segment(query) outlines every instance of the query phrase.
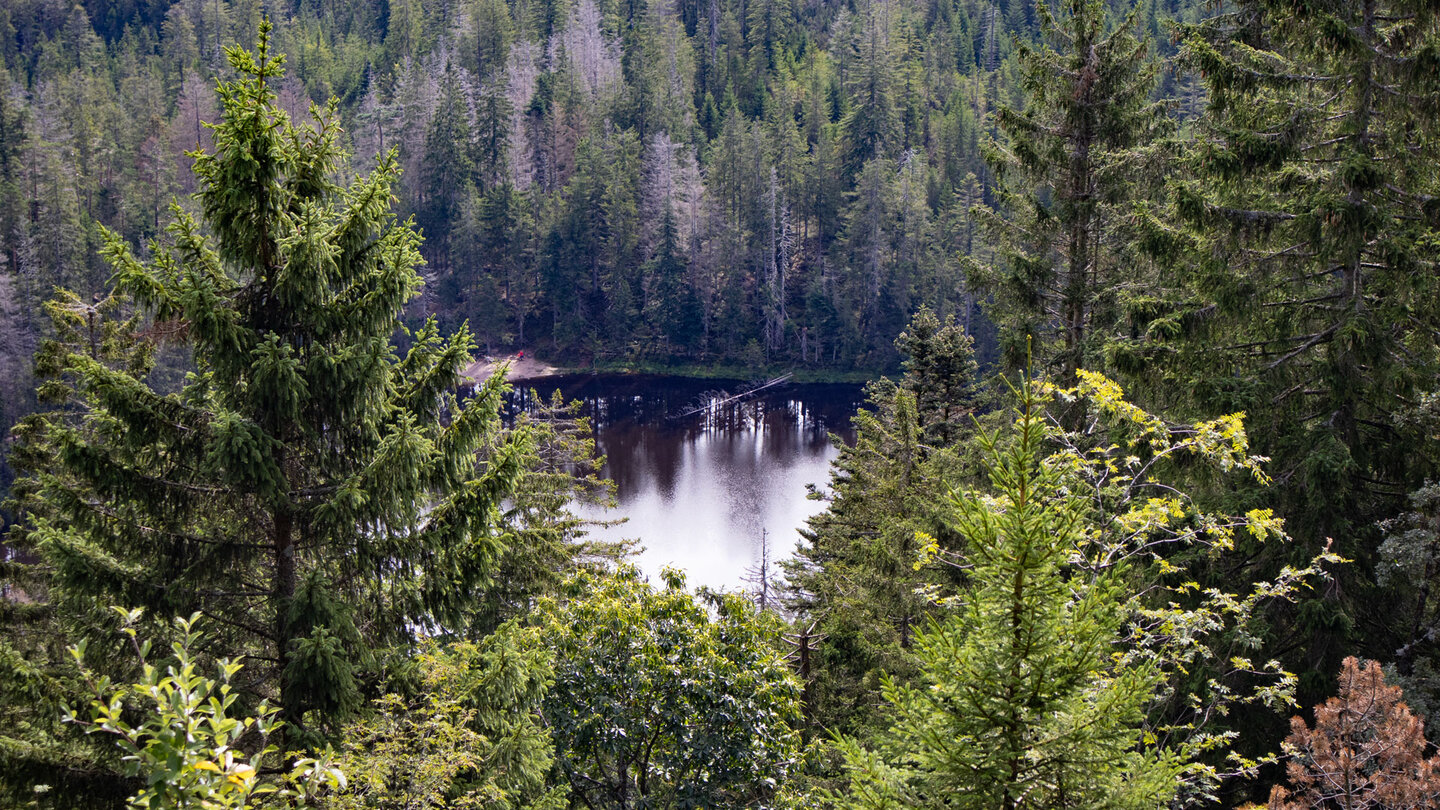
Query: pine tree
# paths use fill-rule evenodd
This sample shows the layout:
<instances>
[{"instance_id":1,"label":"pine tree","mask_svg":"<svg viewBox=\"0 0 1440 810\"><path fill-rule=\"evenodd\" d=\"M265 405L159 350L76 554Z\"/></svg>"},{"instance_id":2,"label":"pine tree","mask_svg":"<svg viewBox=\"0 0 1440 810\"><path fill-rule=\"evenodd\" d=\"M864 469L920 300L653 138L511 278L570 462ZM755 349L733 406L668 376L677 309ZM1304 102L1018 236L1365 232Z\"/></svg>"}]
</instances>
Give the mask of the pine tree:
<instances>
[{"instance_id":1,"label":"pine tree","mask_svg":"<svg viewBox=\"0 0 1440 810\"><path fill-rule=\"evenodd\" d=\"M390 342L404 304L417 292L418 235L389 212L397 170L393 151L370 176L340 187L333 180L344 160L333 110L318 111L314 127L296 125L276 106L273 85L283 74L283 58L270 53L267 22L254 53L235 48L227 55L240 78L220 85L224 119L214 127L214 151L196 157L201 221L176 207L169 245L156 245L144 263L113 233L104 248L118 288L149 314L139 335L183 340L196 368L178 393L165 394L147 385L144 365L107 362L82 345L56 344L48 351L57 374L47 390L70 394L68 407L31 421L26 430L25 525L12 536L50 572L44 596L64 621L84 624L107 605L142 606L159 617L201 612L211 623L214 647L242 660L255 676L242 685L246 694L271 698L292 728L313 731L359 707L360 690L387 646L405 642L419 631L464 633L502 547L498 506L515 479L523 445L501 435L496 414L503 383L493 379L465 404L451 394L468 359L468 332L443 340L432 323L411 336L409 353L398 358ZM477 465L476 452L488 448L486 464Z\"/></svg>"}]
</instances>

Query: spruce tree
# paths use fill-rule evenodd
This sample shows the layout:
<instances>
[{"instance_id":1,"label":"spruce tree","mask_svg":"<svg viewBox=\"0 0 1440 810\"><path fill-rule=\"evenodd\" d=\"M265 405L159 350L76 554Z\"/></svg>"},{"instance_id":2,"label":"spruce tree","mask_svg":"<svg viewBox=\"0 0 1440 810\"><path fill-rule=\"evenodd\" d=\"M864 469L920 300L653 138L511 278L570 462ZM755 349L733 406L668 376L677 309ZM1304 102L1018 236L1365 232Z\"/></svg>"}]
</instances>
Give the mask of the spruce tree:
<instances>
[{"instance_id":1,"label":"spruce tree","mask_svg":"<svg viewBox=\"0 0 1440 810\"><path fill-rule=\"evenodd\" d=\"M18 490L25 521L11 539L38 559L47 578L39 592L62 622L84 625L110 605L141 606L157 617L199 613L208 619L214 647L243 662L253 677L238 686L279 706L290 727L314 730L358 707L362 686L380 663L383 647L405 643L417 633L464 632L502 548L499 505L515 481L524 441L502 435L496 411L504 384L494 378L463 404L454 396L471 342L465 329L445 340L431 323L413 335L403 358L391 346L404 305L418 291L419 235L390 212L398 170L393 152L370 175L341 186L336 180L345 161L333 108L313 109L314 126L296 124L277 106L273 87L282 74L283 58L270 53L267 22L256 50L227 52L238 79L220 85L224 119L214 126L214 151L196 154L200 219L176 206L168 245L153 245L145 261L113 233L104 248L117 288L147 315L137 335L184 341L196 368L179 391L166 394L149 384L143 362L109 362L81 341L51 344L47 392L66 396L65 407L27 423L22 447L27 477Z\"/></svg>"},{"instance_id":2,"label":"spruce tree","mask_svg":"<svg viewBox=\"0 0 1440 810\"><path fill-rule=\"evenodd\" d=\"M844 166L847 177L854 178L871 159L889 157L900 143L900 123L894 96L895 72L893 47L891 41L891 16L899 13L883 0L875 0L864 6L852 37L846 45L851 60L845 88L850 104L841 123L845 138L845 153Z\"/></svg>"},{"instance_id":3,"label":"spruce tree","mask_svg":"<svg viewBox=\"0 0 1440 810\"><path fill-rule=\"evenodd\" d=\"M788 603L801 627L810 627L805 644L817 643L806 677L806 717L813 727L852 734L875 720L880 673L906 677L914 672L909 649L935 606L921 591L926 586L954 586L961 575L959 567L929 565L917 568L923 544L916 535L923 532L951 551L960 553L960 539L943 521L944 481L962 469L956 445L969 434L976 408L975 370L970 341L953 319L941 320L929 309L920 309L894 346L907 357L900 383L884 379L867 387L867 405L854 416L855 441L842 447L833 463L827 509L810 520L793 559L783 562L789 588Z\"/></svg>"},{"instance_id":4,"label":"spruce tree","mask_svg":"<svg viewBox=\"0 0 1440 810\"><path fill-rule=\"evenodd\" d=\"M438 104L426 132L421 166L422 194L417 218L433 248L434 263L440 265L440 270L449 270L450 236L457 220L461 218L465 200L474 194L473 182L478 167L472 159L477 151L472 144L472 129L467 88L462 86L460 72L452 65L448 65L440 81Z\"/></svg>"},{"instance_id":5,"label":"spruce tree","mask_svg":"<svg viewBox=\"0 0 1440 810\"><path fill-rule=\"evenodd\" d=\"M994 171L1002 212L974 209L987 226L1000 257L990 267L971 260L972 283L994 296L991 315L1001 328L1002 354L1012 369L1030 363L1059 372L1068 383L1078 368L1098 368L1107 322L1115 318L1116 294L1134 279L1117 233L1118 206L1136 194L1138 180L1132 150L1152 138L1164 124L1163 105L1149 101L1156 75L1145 45L1135 37L1136 18L1133 14L1112 27L1101 0L1066 0L1057 19L1047 3L1036 4L1046 41L1038 45L1020 44L1021 86L1029 97L1024 110L1001 105L996 119L1006 141L990 146L986 156Z\"/></svg>"},{"instance_id":6,"label":"spruce tree","mask_svg":"<svg viewBox=\"0 0 1440 810\"><path fill-rule=\"evenodd\" d=\"M1047 440L1043 402L1032 390L1021 391L1012 436L980 436L990 475L990 492L953 492L944 500L945 522L965 542L966 578L957 609L919 633L915 646L916 677L909 684L888 678L883 691L892 725L867 750L853 741L841 741L853 782L843 806L859 808L1150 808L1166 805L1186 767L1179 758L1146 742L1142 730L1147 709L1162 691L1163 669L1153 661L1122 653L1130 622L1125 565L1084 566L1100 530L1091 524L1090 499L1072 490L1069 467L1041 460Z\"/></svg>"},{"instance_id":7,"label":"spruce tree","mask_svg":"<svg viewBox=\"0 0 1440 810\"><path fill-rule=\"evenodd\" d=\"M1173 188L1176 216L1154 227L1153 246L1177 265L1184 296L1150 320L1149 373L1173 390L1192 392L1197 411L1246 409L1259 450L1272 458L1283 513L1296 537L1313 546L1333 536L1340 554L1357 560L1344 587L1301 612L1300 648L1317 695L1347 649L1346 634L1363 627L1361 652L1387 657L1410 642L1410 623L1398 620L1389 597L1367 598L1379 560L1377 521L1400 511L1403 496L1434 475L1433 455L1415 451L1427 437L1412 414L1421 394L1435 385L1440 310L1435 244L1440 243L1440 61L1440 12L1433 3L1404 0L1248 1L1184 31L1183 56L1204 75L1210 103L1204 128Z\"/></svg>"}]
</instances>

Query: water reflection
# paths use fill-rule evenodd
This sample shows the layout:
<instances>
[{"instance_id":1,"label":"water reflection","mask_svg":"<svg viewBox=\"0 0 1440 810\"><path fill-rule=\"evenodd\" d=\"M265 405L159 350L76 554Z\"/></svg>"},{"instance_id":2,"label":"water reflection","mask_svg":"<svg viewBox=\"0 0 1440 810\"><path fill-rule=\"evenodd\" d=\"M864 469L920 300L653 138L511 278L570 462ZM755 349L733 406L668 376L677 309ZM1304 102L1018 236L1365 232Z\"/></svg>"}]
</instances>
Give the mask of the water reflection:
<instances>
[{"instance_id":1,"label":"water reflection","mask_svg":"<svg viewBox=\"0 0 1440 810\"><path fill-rule=\"evenodd\" d=\"M638 562L651 575L667 564L687 569L690 584L737 588L759 559L762 532L769 536L772 559L791 553L804 520L823 506L806 498L807 485L828 483L828 463L837 454L828 437L834 431L848 439L849 420L861 396L856 385L777 385L741 398L726 400L744 388L738 381L695 380L660 376L574 376L530 382L545 397L558 388L567 399L580 399L596 430L597 446L606 457L605 474L616 483L619 510L591 517L628 517L625 524L595 532L603 538L636 538L646 547Z\"/></svg>"}]
</instances>

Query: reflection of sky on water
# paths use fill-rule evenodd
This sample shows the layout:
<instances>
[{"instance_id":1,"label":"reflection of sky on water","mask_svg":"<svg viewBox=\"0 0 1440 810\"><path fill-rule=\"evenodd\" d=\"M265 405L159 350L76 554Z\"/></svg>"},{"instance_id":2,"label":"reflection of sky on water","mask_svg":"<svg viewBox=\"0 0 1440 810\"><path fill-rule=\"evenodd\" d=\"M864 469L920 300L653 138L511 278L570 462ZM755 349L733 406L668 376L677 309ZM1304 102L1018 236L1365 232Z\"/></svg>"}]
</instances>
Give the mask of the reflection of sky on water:
<instances>
[{"instance_id":1,"label":"reflection of sky on water","mask_svg":"<svg viewBox=\"0 0 1440 810\"><path fill-rule=\"evenodd\" d=\"M645 547L637 563L652 576L667 564L687 570L689 584L736 588L759 558L762 530L769 535L773 559L790 554L806 518L822 509L823 503L806 499L807 485L828 483L829 461L837 454L828 439L828 431L846 428L859 393L856 386L789 386L737 405L703 411L678 419L673 415L692 409L708 383L649 377L649 389L632 390L635 380L621 380L613 392L591 378L574 390L561 381L562 392L585 401L588 411L596 417L598 444L607 458L606 474L616 482L620 508L606 517L627 516L627 523L594 532L604 538L638 538Z\"/></svg>"}]
</instances>

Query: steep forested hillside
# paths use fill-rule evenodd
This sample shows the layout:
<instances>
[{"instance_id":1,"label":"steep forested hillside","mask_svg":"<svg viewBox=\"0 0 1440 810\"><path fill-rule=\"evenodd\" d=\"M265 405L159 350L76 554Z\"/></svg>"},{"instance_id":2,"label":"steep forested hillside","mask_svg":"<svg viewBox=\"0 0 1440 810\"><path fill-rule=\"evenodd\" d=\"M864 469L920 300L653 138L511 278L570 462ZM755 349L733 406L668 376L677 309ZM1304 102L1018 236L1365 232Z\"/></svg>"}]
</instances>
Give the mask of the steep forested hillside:
<instances>
[{"instance_id":1,"label":"steep forested hillside","mask_svg":"<svg viewBox=\"0 0 1440 810\"><path fill-rule=\"evenodd\" d=\"M1025 96L1014 44L1036 38L1040 21L1026 0L931 0L852 3L716 0L670 3L502 0L76 2L20 0L0 11L0 212L3 304L12 312L1 340L7 421L26 406L25 360L35 348L38 304L60 285L89 296L108 272L96 257L103 227L142 247L173 219L167 206L197 189L185 151L210 145L215 80L227 74L222 48L251 41L262 14L274 19L276 49L289 57L278 102L295 116L334 97L355 171L368 171L386 149L400 150L402 207L424 231L427 287L419 310L438 315L446 332L468 317L485 350L530 346L569 360L696 361L879 369L898 362L890 343L919 303L973 323L976 298L961 273L961 258L988 250L969 209L997 199L980 147L996 132L996 105L1020 106ZM1114 12L1134 11L1151 61L1174 52L1163 20L1196 16L1195 1L1118 1ZM1196 105L1193 83L1165 67L1156 95Z\"/></svg>"}]
</instances>

